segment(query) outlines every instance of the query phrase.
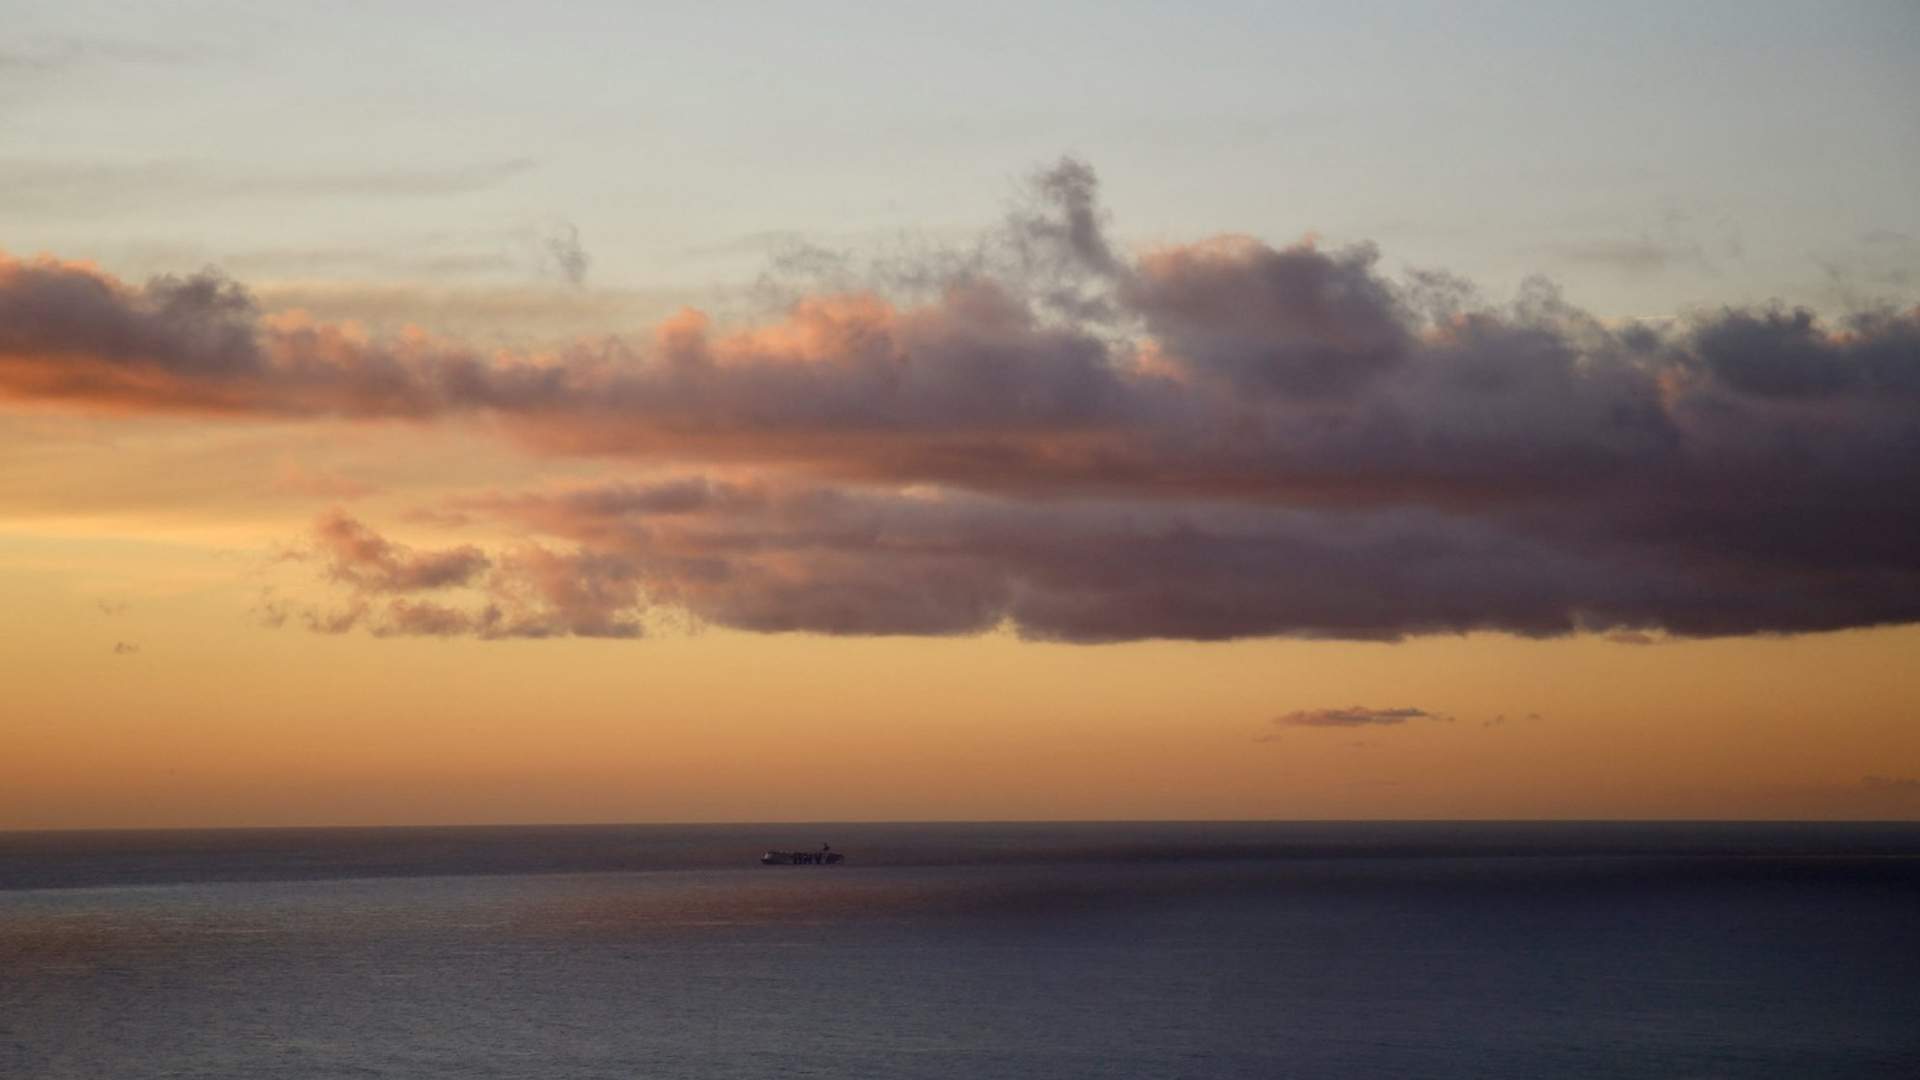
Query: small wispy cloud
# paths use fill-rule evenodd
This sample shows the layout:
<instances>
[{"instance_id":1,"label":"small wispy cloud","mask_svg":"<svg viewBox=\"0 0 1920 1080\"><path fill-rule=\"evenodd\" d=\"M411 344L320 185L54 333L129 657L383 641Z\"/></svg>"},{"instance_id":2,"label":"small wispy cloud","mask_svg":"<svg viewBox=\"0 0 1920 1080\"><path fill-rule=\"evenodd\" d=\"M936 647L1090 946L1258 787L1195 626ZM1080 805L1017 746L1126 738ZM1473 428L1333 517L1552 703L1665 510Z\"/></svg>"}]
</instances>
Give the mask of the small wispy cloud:
<instances>
[{"instance_id":1,"label":"small wispy cloud","mask_svg":"<svg viewBox=\"0 0 1920 1080\"><path fill-rule=\"evenodd\" d=\"M1275 725L1294 727L1359 727L1403 724L1415 720L1430 720L1449 721L1452 717L1412 707L1375 709L1355 705L1343 708L1328 708L1294 711L1275 718Z\"/></svg>"},{"instance_id":2,"label":"small wispy cloud","mask_svg":"<svg viewBox=\"0 0 1920 1080\"><path fill-rule=\"evenodd\" d=\"M1872 791L1916 792L1920 794L1920 778L1912 777L1895 777L1875 775L1867 775L1861 779L1861 786Z\"/></svg>"},{"instance_id":3,"label":"small wispy cloud","mask_svg":"<svg viewBox=\"0 0 1920 1080\"><path fill-rule=\"evenodd\" d=\"M404 237L388 243L373 242L310 246L284 246L220 252L211 260L235 273L255 273L284 278L353 280L357 276L370 275L378 279L446 281L454 279L500 277L521 269L520 262L496 243L490 246L482 239L427 237Z\"/></svg>"},{"instance_id":4,"label":"small wispy cloud","mask_svg":"<svg viewBox=\"0 0 1920 1080\"><path fill-rule=\"evenodd\" d=\"M16 39L0 47L0 74L9 71L56 72L88 64L180 65L203 61L213 55L212 50L196 46L162 45L157 43L92 35L68 35Z\"/></svg>"},{"instance_id":5,"label":"small wispy cloud","mask_svg":"<svg viewBox=\"0 0 1920 1080\"><path fill-rule=\"evenodd\" d=\"M476 547L464 546L440 551L417 552L384 538L338 510L323 515L313 528L317 552L327 563L327 576L364 593L398 593L454 587L469 584L490 566L489 558Z\"/></svg>"},{"instance_id":6,"label":"small wispy cloud","mask_svg":"<svg viewBox=\"0 0 1920 1080\"><path fill-rule=\"evenodd\" d=\"M129 655L138 653L141 650L139 644L123 641L117 641L112 650L115 655Z\"/></svg>"},{"instance_id":7,"label":"small wispy cloud","mask_svg":"<svg viewBox=\"0 0 1920 1080\"><path fill-rule=\"evenodd\" d=\"M560 223L544 239L545 258L561 278L571 285L579 286L584 284L592 259L581 244L578 227L570 223Z\"/></svg>"},{"instance_id":8,"label":"small wispy cloud","mask_svg":"<svg viewBox=\"0 0 1920 1080\"><path fill-rule=\"evenodd\" d=\"M1565 260L1583 265L1607 267L1629 275L1643 275L1657 273L1678 265L1704 266L1707 260L1698 245L1663 242L1646 237L1592 240L1554 245L1546 250Z\"/></svg>"},{"instance_id":9,"label":"small wispy cloud","mask_svg":"<svg viewBox=\"0 0 1920 1080\"><path fill-rule=\"evenodd\" d=\"M267 170L191 160L132 161L0 159L0 195L17 211L88 216L191 203L312 198L440 198L482 191L536 168L533 158L517 157L433 167L354 169L315 168Z\"/></svg>"},{"instance_id":10,"label":"small wispy cloud","mask_svg":"<svg viewBox=\"0 0 1920 1080\"><path fill-rule=\"evenodd\" d=\"M1374 708L1356 705L1345 707L1296 710L1271 718L1272 728L1255 736L1255 742L1279 742L1282 730L1292 728L1322 728L1351 729L1395 726L1418 720L1452 722L1452 716L1414 707ZM1351 746L1365 745L1357 741L1347 744Z\"/></svg>"},{"instance_id":11,"label":"small wispy cloud","mask_svg":"<svg viewBox=\"0 0 1920 1080\"><path fill-rule=\"evenodd\" d=\"M490 639L565 637L637 638L644 633L640 619L647 602L638 568L624 557L585 551L561 552L530 543L492 554L470 545L434 550L415 550L385 537L336 509L315 521L310 548L289 550L282 558L291 561L316 560L322 564L322 577L348 587L346 606L327 609L283 598L269 589L262 593L254 612L263 625L280 628L293 618L318 634L340 634L362 629L377 636L471 636ZM421 594L445 594L451 603Z\"/></svg>"}]
</instances>

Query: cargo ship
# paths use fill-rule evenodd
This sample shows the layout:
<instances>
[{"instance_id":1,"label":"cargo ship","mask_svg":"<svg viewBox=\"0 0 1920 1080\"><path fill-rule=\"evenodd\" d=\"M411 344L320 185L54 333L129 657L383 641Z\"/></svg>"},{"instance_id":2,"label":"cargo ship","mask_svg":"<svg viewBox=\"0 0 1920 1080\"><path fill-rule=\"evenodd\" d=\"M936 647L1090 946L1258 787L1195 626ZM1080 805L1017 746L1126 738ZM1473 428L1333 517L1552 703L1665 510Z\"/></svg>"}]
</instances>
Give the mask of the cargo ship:
<instances>
[{"instance_id":1,"label":"cargo ship","mask_svg":"<svg viewBox=\"0 0 1920 1080\"><path fill-rule=\"evenodd\" d=\"M823 844L820 850L816 852L769 850L760 857L761 865L834 865L843 861L843 854L831 851L830 845Z\"/></svg>"}]
</instances>

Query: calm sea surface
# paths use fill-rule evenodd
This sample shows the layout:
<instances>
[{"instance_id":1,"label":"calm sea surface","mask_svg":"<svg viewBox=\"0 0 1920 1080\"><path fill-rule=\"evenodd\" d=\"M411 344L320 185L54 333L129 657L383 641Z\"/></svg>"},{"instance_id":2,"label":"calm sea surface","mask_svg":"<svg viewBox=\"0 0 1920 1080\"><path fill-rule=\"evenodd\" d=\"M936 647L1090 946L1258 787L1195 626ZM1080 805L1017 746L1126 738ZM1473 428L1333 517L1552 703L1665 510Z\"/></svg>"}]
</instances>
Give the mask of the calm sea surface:
<instances>
[{"instance_id":1,"label":"calm sea surface","mask_svg":"<svg viewBox=\"0 0 1920 1080\"><path fill-rule=\"evenodd\" d=\"M790 825L0 834L0 1078L1138 1077L1920 1077L1920 826L1729 824L1152 824ZM761 868L755 858L767 847L814 848L827 841L849 858L840 867Z\"/></svg>"}]
</instances>

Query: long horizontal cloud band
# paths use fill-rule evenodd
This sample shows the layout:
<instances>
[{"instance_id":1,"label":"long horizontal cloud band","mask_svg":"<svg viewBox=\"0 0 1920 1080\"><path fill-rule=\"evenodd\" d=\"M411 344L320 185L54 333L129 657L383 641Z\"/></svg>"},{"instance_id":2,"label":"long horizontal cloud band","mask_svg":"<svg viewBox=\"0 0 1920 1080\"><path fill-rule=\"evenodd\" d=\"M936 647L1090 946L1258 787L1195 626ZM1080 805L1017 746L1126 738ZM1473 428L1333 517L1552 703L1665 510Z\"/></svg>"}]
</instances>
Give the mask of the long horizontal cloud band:
<instances>
[{"instance_id":1,"label":"long horizontal cloud band","mask_svg":"<svg viewBox=\"0 0 1920 1080\"><path fill-rule=\"evenodd\" d=\"M964 634L1010 625L1026 637L1075 641L1183 638L1201 640L1277 634L1384 640L1412 634L1494 629L1542 637L1587 629L1660 626L1681 635L1810 630L1911 620L1920 615L1920 594L1911 571L1839 565L1817 572L1781 573L1757 588L1747 564L1623 537L1592 537L1575 545L1479 517L1420 508L1336 509L1134 500L1031 500L952 492L830 489L690 480L472 498L459 507L468 516L510 525L538 540L491 554L469 547L411 553L336 512L316 525L314 551L351 600L341 612L306 614L315 628L489 636L639 636L651 609L672 610L735 629L853 634Z\"/></svg>"},{"instance_id":2,"label":"long horizontal cloud band","mask_svg":"<svg viewBox=\"0 0 1920 1080\"><path fill-rule=\"evenodd\" d=\"M870 530L813 537L781 558L659 552L565 537L628 568L634 596L668 597L731 626L859 632L958 632L1010 619L1032 634L1080 639L1297 633L1371 637L1478 627L1551 634L1579 626L1662 626L1683 634L1818 629L1920 619L1920 309L1878 311L1829 326L1798 310L1723 310L1664 329L1605 326L1536 284L1510 305L1489 308L1443 274L1387 280L1369 248L1332 252L1229 237L1122 258L1105 236L1091 171L1071 161L1038 179L1035 201L972 254L919 269L941 286L896 303L871 292L805 295L775 324L721 333L692 311L661 324L651 342L600 341L542 354L494 354L422 334L370 341L347 327L258 313L242 288L211 274L129 287L83 265L0 261L0 396L122 409L435 420L488 415L540 452L614 454L683 462L757 462L812 482L917 538L908 550L872 544ZM695 514L715 546L747 510Z\"/></svg>"}]
</instances>

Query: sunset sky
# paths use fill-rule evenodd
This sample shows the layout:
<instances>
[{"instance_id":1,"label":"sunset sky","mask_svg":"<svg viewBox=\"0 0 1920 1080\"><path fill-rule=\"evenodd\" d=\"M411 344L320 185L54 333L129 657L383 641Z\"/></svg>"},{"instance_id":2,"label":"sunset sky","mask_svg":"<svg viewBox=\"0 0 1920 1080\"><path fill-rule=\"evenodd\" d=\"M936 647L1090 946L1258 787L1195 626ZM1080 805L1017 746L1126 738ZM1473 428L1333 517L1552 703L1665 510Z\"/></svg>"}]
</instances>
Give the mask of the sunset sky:
<instances>
[{"instance_id":1,"label":"sunset sky","mask_svg":"<svg viewBox=\"0 0 1920 1080\"><path fill-rule=\"evenodd\" d=\"M1920 11L1911 4L994 4L136 5L0 2L0 828L757 820L1364 818L1920 818Z\"/></svg>"}]
</instances>

